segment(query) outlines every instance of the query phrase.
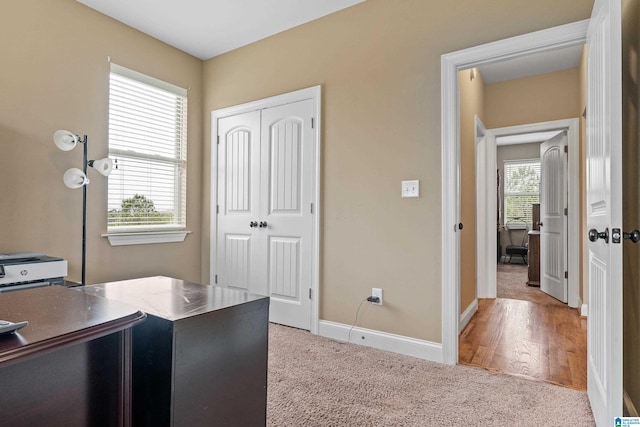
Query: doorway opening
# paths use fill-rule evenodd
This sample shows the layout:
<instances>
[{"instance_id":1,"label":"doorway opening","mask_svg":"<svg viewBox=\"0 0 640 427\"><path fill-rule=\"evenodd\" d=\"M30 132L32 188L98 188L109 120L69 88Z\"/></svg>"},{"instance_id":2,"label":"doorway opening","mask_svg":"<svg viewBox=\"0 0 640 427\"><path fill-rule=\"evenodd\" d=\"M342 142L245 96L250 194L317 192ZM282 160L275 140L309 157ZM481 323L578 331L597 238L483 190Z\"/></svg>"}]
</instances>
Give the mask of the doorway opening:
<instances>
[{"instance_id":1,"label":"doorway opening","mask_svg":"<svg viewBox=\"0 0 640 427\"><path fill-rule=\"evenodd\" d=\"M460 319L460 233L458 233L460 221L459 172L460 159L458 81L458 71L475 67L482 64L494 63L525 55L585 44L588 21L582 21L481 46L443 55L442 60L442 203L442 283L449 285L442 288L442 361L448 364L458 364L458 340Z\"/></svg>"},{"instance_id":2,"label":"doorway opening","mask_svg":"<svg viewBox=\"0 0 640 427\"><path fill-rule=\"evenodd\" d=\"M539 144L561 132L566 132L568 152L567 189L567 204L566 219L567 242L566 251L566 269L567 303L569 307L577 308L581 307L580 292L580 191L579 120L575 118L490 129L485 131L493 136L497 141L495 145L483 145L478 150L484 148L486 152L477 154L478 159L499 169L496 147L512 144ZM498 222L499 229L495 240L487 238L483 241L483 236L492 236L496 228L496 216L478 214L478 237L476 254L477 276L477 298L493 298L497 297L495 276L496 266L495 257L484 255L496 253L496 246L501 246L498 236L505 243L510 240L500 233L509 232L506 228L510 221L504 217L504 206L500 211ZM488 168L479 168L477 172L477 198L480 206L484 200L492 206L483 209L494 209L499 204L495 201L494 193L498 187L498 180L494 170L489 171ZM518 241L522 241L522 232L515 234ZM505 254L503 249L498 257L498 262ZM531 224L531 228L538 228L535 224Z\"/></svg>"},{"instance_id":3,"label":"doorway opening","mask_svg":"<svg viewBox=\"0 0 640 427\"><path fill-rule=\"evenodd\" d=\"M540 167L543 154L541 148L551 141L564 141L568 153L573 153L564 183L553 182L554 188L565 190L575 215L563 224L567 228L572 225L570 250L578 256L579 240L579 119L571 119L486 130L476 115L476 149L477 251L477 298L474 302L476 309L466 310L461 320L459 363L550 382L582 391L586 391L586 320L564 303L571 298L573 307L579 306L579 283L578 277L579 257L572 257L575 265L566 267L575 277L570 298L556 299L533 285L531 272L538 266L538 273L535 280L539 280L539 260L545 257L533 248L540 248L540 231L526 232L541 222L532 211L531 201L539 202L541 173L550 170ZM514 227L515 240L528 242L527 261L505 263L505 250L496 254L500 233L507 232L505 225L519 221ZM510 203L504 203L505 197L496 190L496 182L509 186L510 177L517 183L536 188L536 198L531 194L519 194L523 189L516 191ZM496 221L500 226L496 239ZM529 171L531 175L523 174L522 169ZM565 279L565 293L568 286Z\"/></svg>"}]
</instances>

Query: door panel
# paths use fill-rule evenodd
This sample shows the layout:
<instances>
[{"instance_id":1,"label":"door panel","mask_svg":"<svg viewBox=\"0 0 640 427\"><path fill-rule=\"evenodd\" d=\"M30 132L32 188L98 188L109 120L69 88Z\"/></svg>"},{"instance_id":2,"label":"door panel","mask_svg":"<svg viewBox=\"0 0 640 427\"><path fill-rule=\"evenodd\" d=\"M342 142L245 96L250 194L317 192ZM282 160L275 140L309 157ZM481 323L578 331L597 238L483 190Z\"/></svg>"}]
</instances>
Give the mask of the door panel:
<instances>
[{"instance_id":1,"label":"door panel","mask_svg":"<svg viewBox=\"0 0 640 427\"><path fill-rule=\"evenodd\" d=\"M313 193L313 165L314 145L311 124L314 108L311 99L262 110L261 199L261 217L269 224L263 231L267 239L268 285L271 302L271 321L310 330L310 304L309 293L312 277L312 266L313 216L310 211Z\"/></svg>"},{"instance_id":2,"label":"door panel","mask_svg":"<svg viewBox=\"0 0 640 427\"><path fill-rule=\"evenodd\" d=\"M250 213L250 197L251 191L250 172L251 148L250 144L251 136L251 132L249 129L241 128L228 133L225 138L224 142L226 151L226 194L226 205L228 213Z\"/></svg>"},{"instance_id":3,"label":"door panel","mask_svg":"<svg viewBox=\"0 0 640 427\"><path fill-rule=\"evenodd\" d=\"M300 297L300 277L299 273L300 267L300 238L274 237L270 237L269 246L270 288L272 297L289 299L293 301L298 301Z\"/></svg>"},{"instance_id":4,"label":"door panel","mask_svg":"<svg viewBox=\"0 0 640 427\"><path fill-rule=\"evenodd\" d=\"M567 205L567 181L566 177L567 161L564 149L567 145L567 134L563 132L541 144L541 165L540 208L541 221L540 280L541 290L563 302L567 303L567 281L564 276L567 263L566 245L567 239L566 231L567 227L564 210Z\"/></svg>"},{"instance_id":5,"label":"door panel","mask_svg":"<svg viewBox=\"0 0 640 427\"><path fill-rule=\"evenodd\" d=\"M268 188L269 194L269 214L280 213L300 213L301 158L302 152L302 121L296 118L287 118L272 125L269 140L269 150L270 156L269 160L270 180L271 184Z\"/></svg>"},{"instance_id":6,"label":"door panel","mask_svg":"<svg viewBox=\"0 0 640 427\"><path fill-rule=\"evenodd\" d=\"M241 288L247 290L249 289L251 241L252 237L249 235L233 235L225 234L225 274L223 279L227 286Z\"/></svg>"},{"instance_id":7,"label":"door panel","mask_svg":"<svg viewBox=\"0 0 640 427\"><path fill-rule=\"evenodd\" d=\"M259 170L260 150L260 113L256 111L219 120L220 140L218 147L218 192L219 208L217 245L218 283L262 294L266 294L266 285L258 272L265 269L264 263L258 255L260 244L255 241L259 236L259 228L250 226L251 221L258 221L260 197L259 191L260 181L259 173L253 172Z\"/></svg>"},{"instance_id":8,"label":"door panel","mask_svg":"<svg viewBox=\"0 0 640 427\"><path fill-rule=\"evenodd\" d=\"M592 229L603 232L622 226L621 116L621 19L620 0L596 0L594 6L587 37L587 148L587 230ZM611 425L615 417L622 414L622 245L605 239L587 240L588 262L588 337L587 352L588 394L596 422L600 426Z\"/></svg>"}]
</instances>

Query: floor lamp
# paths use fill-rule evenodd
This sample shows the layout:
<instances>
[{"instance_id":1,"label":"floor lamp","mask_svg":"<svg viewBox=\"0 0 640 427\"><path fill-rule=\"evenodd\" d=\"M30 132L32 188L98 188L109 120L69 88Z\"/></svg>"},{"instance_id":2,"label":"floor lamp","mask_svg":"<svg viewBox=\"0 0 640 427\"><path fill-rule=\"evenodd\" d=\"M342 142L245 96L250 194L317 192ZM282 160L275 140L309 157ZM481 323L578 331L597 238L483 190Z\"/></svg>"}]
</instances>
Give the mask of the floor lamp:
<instances>
[{"instance_id":1,"label":"floor lamp","mask_svg":"<svg viewBox=\"0 0 640 427\"><path fill-rule=\"evenodd\" d=\"M77 135L71 132L64 130L59 130L54 133L53 138L55 144L61 151L70 151L79 143L83 144L83 169L71 168L66 171L63 176L63 181L66 186L71 189L75 189L82 188L83 192L82 211L83 209L82 222L82 256L81 279L81 284L85 286L86 266L86 212L87 208L86 197L86 187L90 181L87 176L87 168L89 166L97 170L102 176L107 176L111 173L113 166L112 160L108 158L97 160L87 160L88 144L88 138L86 134L81 138Z\"/></svg>"}]
</instances>

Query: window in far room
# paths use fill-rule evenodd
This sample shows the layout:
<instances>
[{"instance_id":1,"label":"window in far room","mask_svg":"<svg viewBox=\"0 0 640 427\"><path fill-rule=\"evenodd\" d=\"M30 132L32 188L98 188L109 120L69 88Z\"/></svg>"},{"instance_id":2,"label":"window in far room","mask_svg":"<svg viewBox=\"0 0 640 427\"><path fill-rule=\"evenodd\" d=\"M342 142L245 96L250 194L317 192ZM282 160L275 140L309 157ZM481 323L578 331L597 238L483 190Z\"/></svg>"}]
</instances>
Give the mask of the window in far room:
<instances>
[{"instance_id":1,"label":"window in far room","mask_svg":"<svg viewBox=\"0 0 640 427\"><path fill-rule=\"evenodd\" d=\"M512 228L525 227L532 228L532 204L539 203L540 195L540 159L533 160L513 160L504 162L504 223Z\"/></svg>"},{"instance_id":2,"label":"window in far room","mask_svg":"<svg viewBox=\"0 0 640 427\"><path fill-rule=\"evenodd\" d=\"M114 171L109 177L108 188L108 237L120 233L158 233L185 230L186 224L187 119L187 90L114 64L111 64L109 106L109 157L114 160Z\"/></svg>"}]
</instances>

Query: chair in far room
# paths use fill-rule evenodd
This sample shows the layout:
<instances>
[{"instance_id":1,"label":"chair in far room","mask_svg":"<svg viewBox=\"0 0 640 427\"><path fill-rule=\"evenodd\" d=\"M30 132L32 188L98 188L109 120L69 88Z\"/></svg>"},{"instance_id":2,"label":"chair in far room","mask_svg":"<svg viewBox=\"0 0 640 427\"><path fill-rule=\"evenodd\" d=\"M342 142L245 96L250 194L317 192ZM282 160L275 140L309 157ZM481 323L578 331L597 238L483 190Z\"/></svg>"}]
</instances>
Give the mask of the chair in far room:
<instances>
[{"instance_id":1,"label":"chair in far room","mask_svg":"<svg viewBox=\"0 0 640 427\"><path fill-rule=\"evenodd\" d=\"M527 264L528 246L527 242L528 234L528 227L526 223L518 223L520 224L511 223L510 225L508 222L505 226L509 240L510 244L506 246L504 263L511 262L513 255L520 256L525 264ZM513 244L512 233L514 230L523 231L523 235L522 240L520 244Z\"/></svg>"}]
</instances>

